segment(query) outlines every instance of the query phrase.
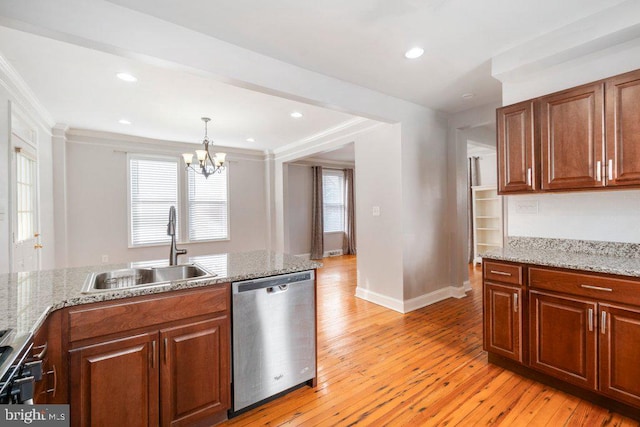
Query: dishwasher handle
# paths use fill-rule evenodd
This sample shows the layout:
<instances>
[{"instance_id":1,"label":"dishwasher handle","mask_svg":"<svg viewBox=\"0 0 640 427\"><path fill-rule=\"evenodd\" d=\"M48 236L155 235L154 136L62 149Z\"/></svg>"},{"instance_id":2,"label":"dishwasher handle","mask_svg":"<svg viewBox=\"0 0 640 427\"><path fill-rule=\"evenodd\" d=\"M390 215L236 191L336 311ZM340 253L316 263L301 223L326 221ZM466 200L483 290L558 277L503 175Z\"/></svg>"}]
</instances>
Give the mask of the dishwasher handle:
<instances>
[{"instance_id":1,"label":"dishwasher handle","mask_svg":"<svg viewBox=\"0 0 640 427\"><path fill-rule=\"evenodd\" d=\"M266 288L266 292L269 294L274 294L286 292L289 288L289 286L285 284L284 285L280 285Z\"/></svg>"},{"instance_id":2,"label":"dishwasher handle","mask_svg":"<svg viewBox=\"0 0 640 427\"><path fill-rule=\"evenodd\" d=\"M295 285L303 283L307 283L314 280L314 271L307 271L303 272L295 273L284 275L267 277L259 279L236 282L232 283L233 294L266 289L268 293L276 293L286 291L291 285Z\"/></svg>"}]
</instances>

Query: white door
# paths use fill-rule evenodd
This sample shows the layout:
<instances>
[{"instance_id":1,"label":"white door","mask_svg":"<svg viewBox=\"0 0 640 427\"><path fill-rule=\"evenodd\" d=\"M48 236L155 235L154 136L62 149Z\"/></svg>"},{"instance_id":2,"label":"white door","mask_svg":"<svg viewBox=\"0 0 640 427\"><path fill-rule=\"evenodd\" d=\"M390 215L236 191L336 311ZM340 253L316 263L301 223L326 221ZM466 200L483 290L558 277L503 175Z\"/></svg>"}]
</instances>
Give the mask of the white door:
<instances>
[{"instance_id":1,"label":"white door","mask_svg":"<svg viewBox=\"0 0 640 427\"><path fill-rule=\"evenodd\" d=\"M17 126L12 126L12 174L11 178L12 196L12 272L32 271L40 269L40 262L39 249L42 247L39 242L39 200L38 185L37 152L34 144L35 140L35 131L25 132L23 127ZM16 125L15 117L11 124Z\"/></svg>"}]
</instances>

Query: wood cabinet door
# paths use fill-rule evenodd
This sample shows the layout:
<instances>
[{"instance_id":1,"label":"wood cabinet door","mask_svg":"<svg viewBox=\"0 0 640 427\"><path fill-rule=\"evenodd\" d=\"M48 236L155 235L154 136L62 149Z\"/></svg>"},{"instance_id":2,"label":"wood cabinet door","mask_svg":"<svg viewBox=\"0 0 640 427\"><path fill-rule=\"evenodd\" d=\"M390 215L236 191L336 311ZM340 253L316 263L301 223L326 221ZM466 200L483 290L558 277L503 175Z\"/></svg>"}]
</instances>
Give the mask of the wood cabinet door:
<instances>
[{"instance_id":1,"label":"wood cabinet door","mask_svg":"<svg viewBox=\"0 0 640 427\"><path fill-rule=\"evenodd\" d=\"M484 349L522 363L522 305L522 289L517 286L502 285L484 282Z\"/></svg>"},{"instance_id":2,"label":"wood cabinet door","mask_svg":"<svg viewBox=\"0 0 640 427\"><path fill-rule=\"evenodd\" d=\"M71 416L72 426L158 426L158 363L156 353L157 333L148 333L120 339L116 339L70 351Z\"/></svg>"},{"instance_id":3,"label":"wood cabinet door","mask_svg":"<svg viewBox=\"0 0 640 427\"><path fill-rule=\"evenodd\" d=\"M634 309L608 304L599 304L600 333L600 391L616 399L640 408L640 364L638 360L637 347L640 342L640 309Z\"/></svg>"},{"instance_id":4,"label":"wood cabinet door","mask_svg":"<svg viewBox=\"0 0 640 427\"><path fill-rule=\"evenodd\" d=\"M163 344L161 366L161 399L162 403L161 426L188 426L205 419L212 420L223 419L230 404L230 330L229 317L225 315L213 319L161 330L160 337Z\"/></svg>"},{"instance_id":5,"label":"wood cabinet door","mask_svg":"<svg viewBox=\"0 0 640 427\"><path fill-rule=\"evenodd\" d=\"M606 80L606 166L607 186L640 185L640 71L636 71Z\"/></svg>"},{"instance_id":6,"label":"wood cabinet door","mask_svg":"<svg viewBox=\"0 0 640 427\"><path fill-rule=\"evenodd\" d=\"M576 88L540 98L540 115L542 162L542 190L577 189L600 187L604 186L603 166L604 144L604 109L603 82Z\"/></svg>"},{"instance_id":7,"label":"wood cabinet door","mask_svg":"<svg viewBox=\"0 0 640 427\"><path fill-rule=\"evenodd\" d=\"M538 370L566 381L595 391L597 383L597 358L596 337L597 333L596 314L596 303L576 298L544 293L531 290L529 294L530 334L530 366Z\"/></svg>"},{"instance_id":8,"label":"wood cabinet door","mask_svg":"<svg viewBox=\"0 0 640 427\"><path fill-rule=\"evenodd\" d=\"M534 104L532 100L497 109L497 142L498 164L498 187L499 193L523 192L537 190L538 186L537 155L534 130Z\"/></svg>"}]
</instances>

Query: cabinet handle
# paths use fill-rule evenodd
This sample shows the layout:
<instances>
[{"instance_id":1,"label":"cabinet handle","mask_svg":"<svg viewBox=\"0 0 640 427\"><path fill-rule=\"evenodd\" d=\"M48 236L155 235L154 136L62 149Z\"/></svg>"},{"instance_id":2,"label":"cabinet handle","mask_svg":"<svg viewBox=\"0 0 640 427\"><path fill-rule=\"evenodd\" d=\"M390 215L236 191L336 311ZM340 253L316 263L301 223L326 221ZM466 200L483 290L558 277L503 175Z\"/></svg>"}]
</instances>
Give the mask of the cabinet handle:
<instances>
[{"instance_id":1,"label":"cabinet handle","mask_svg":"<svg viewBox=\"0 0 640 427\"><path fill-rule=\"evenodd\" d=\"M168 343L168 339L166 338L164 338L164 351L163 349L164 357L164 362L166 365L167 361L167 355Z\"/></svg>"},{"instance_id":2,"label":"cabinet handle","mask_svg":"<svg viewBox=\"0 0 640 427\"><path fill-rule=\"evenodd\" d=\"M498 271L492 270L490 270L490 273L498 275L507 276L512 276L512 274L510 273Z\"/></svg>"},{"instance_id":3,"label":"cabinet handle","mask_svg":"<svg viewBox=\"0 0 640 427\"><path fill-rule=\"evenodd\" d=\"M596 181L602 181L602 170L601 161L597 161L596 164Z\"/></svg>"},{"instance_id":4,"label":"cabinet handle","mask_svg":"<svg viewBox=\"0 0 640 427\"><path fill-rule=\"evenodd\" d=\"M154 339L152 342L152 352L151 367L153 368L155 367L156 349L156 342Z\"/></svg>"},{"instance_id":5,"label":"cabinet handle","mask_svg":"<svg viewBox=\"0 0 640 427\"><path fill-rule=\"evenodd\" d=\"M608 162L608 180L611 181L613 180L613 159L609 159Z\"/></svg>"},{"instance_id":6,"label":"cabinet handle","mask_svg":"<svg viewBox=\"0 0 640 427\"><path fill-rule=\"evenodd\" d=\"M612 292L613 290L612 288L600 287L591 285L581 284L580 287L582 288L594 290L604 291L608 292Z\"/></svg>"},{"instance_id":7,"label":"cabinet handle","mask_svg":"<svg viewBox=\"0 0 640 427\"><path fill-rule=\"evenodd\" d=\"M42 392L43 394L46 393L46 394L51 393L54 398L56 394L57 384L57 374L56 367L57 366L53 365L51 370L46 372L47 375L53 375L53 387Z\"/></svg>"},{"instance_id":8,"label":"cabinet handle","mask_svg":"<svg viewBox=\"0 0 640 427\"><path fill-rule=\"evenodd\" d=\"M606 334L606 327L607 313L604 311L602 311L601 316L601 332L602 334Z\"/></svg>"},{"instance_id":9,"label":"cabinet handle","mask_svg":"<svg viewBox=\"0 0 640 427\"><path fill-rule=\"evenodd\" d=\"M513 294L514 308L514 312L518 312L518 294L516 293Z\"/></svg>"},{"instance_id":10,"label":"cabinet handle","mask_svg":"<svg viewBox=\"0 0 640 427\"><path fill-rule=\"evenodd\" d=\"M532 168L528 168L527 171L527 185L530 186L532 185Z\"/></svg>"},{"instance_id":11,"label":"cabinet handle","mask_svg":"<svg viewBox=\"0 0 640 427\"><path fill-rule=\"evenodd\" d=\"M594 322L593 321L593 310L594 309L590 308L588 310L588 327L589 331L593 331Z\"/></svg>"}]
</instances>

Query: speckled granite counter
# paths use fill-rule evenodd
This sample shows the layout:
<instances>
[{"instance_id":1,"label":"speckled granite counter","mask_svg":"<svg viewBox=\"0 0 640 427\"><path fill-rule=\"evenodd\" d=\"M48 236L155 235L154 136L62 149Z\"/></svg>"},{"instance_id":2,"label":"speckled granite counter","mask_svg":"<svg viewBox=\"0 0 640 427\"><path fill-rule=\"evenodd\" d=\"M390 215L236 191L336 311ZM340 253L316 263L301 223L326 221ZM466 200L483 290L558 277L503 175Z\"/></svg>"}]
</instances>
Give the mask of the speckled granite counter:
<instances>
[{"instance_id":1,"label":"speckled granite counter","mask_svg":"<svg viewBox=\"0 0 640 427\"><path fill-rule=\"evenodd\" d=\"M165 285L139 289L121 290L88 294L80 293L88 273L133 267L143 267L167 265L167 261L145 262L105 265L0 275L0 304L5 307L0 315L0 329L14 328L18 336L33 332L49 312L63 307L189 288L296 272L317 268L323 264L306 260L290 255L265 251L222 254L190 257L188 263L198 263L210 271L216 273L215 277L206 279L172 282Z\"/></svg>"},{"instance_id":2,"label":"speckled granite counter","mask_svg":"<svg viewBox=\"0 0 640 427\"><path fill-rule=\"evenodd\" d=\"M483 258L572 269L636 277L640 277L640 244L562 239L555 239L520 237L509 237L508 243L506 247L488 251L481 254Z\"/></svg>"}]
</instances>

